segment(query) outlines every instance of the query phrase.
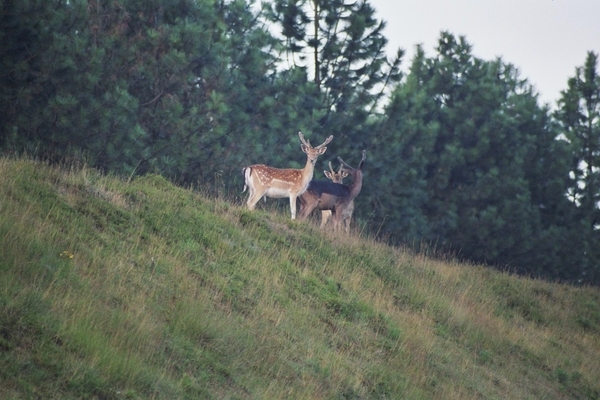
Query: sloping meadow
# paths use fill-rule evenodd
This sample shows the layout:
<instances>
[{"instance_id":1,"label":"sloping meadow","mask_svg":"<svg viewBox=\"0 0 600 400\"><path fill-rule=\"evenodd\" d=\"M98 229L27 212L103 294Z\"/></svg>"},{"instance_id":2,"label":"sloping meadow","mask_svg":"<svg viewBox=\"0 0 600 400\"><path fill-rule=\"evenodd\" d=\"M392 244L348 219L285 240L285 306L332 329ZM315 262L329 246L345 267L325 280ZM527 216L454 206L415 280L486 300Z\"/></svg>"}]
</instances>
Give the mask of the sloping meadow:
<instances>
[{"instance_id":1,"label":"sloping meadow","mask_svg":"<svg viewBox=\"0 0 600 400\"><path fill-rule=\"evenodd\" d=\"M56 167L25 159L1 158L0 171L0 398L112 398L363 399L600 398L600 290L519 278L484 267L437 260L386 245L357 232L336 237L313 224L289 220L289 211L279 212L261 202L257 211L249 212L235 200L211 199L195 190L176 187L160 176L150 175L128 181L83 167Z\"/></svg>"}]
</instances>

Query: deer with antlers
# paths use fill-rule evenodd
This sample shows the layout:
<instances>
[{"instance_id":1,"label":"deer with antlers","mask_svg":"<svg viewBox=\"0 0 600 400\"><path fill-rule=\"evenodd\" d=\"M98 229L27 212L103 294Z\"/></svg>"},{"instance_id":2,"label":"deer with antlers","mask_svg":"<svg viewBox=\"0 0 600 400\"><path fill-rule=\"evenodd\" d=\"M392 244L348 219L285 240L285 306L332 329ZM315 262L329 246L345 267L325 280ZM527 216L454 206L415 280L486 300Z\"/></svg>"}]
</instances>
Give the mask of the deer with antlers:
<instances>
[{"instance_id":1,"label":"deer with antlers","mask_svg":"<svg viewBox=\"0 0 600 400\"><path fill-rule=\"evenodd\" d=\"M334 183L342 184L344 178L348 176L348 172L340 166L338 173L334 170L331 162L329 162L329 171L324 171L325 176L329 179ZM346 233L349 233L350 225L353 212L354 208L354 200L352 200L344 210L342 217L342 224ZM321 210L321 220L320 229L323 229L325 227L332 215L331 210ZM309 185L310 188L310 182Z\"/></svg>"},{"instance_id":2,"label":"deer with antlers","mask_svg":"<svg viewBox=\"0 0 600 400\"><path fill-rule=\"evenodd\" d=\"M311 181L306 191L300 196L299 201L300 206L299 219L305 220L316 207L322 211L331 211L333 218L334 232L338 231L345 215L352 214L354 198L359 194L362 188L363 175L362 171L366 157L366 151L363 151L361 160L357 168L352 167L346 163L338 156L338 160L341 164L339 175L342 178L348 175L352 176L353 182L349 185L326 181ZM326 222L322 213L321 229L323 228ZM349 232L349 223L345 228L346 232Z\"/></svg>"},{"instance_id":3,"label":"deer with antlers","mask_svg":"<svg viewBox=\"0 0 600 400\"><path fill-rule=\"evenodd\" d=\"M301 149L307 156L306 164L303 169L281 169L259 164L248 166L243 169L245 184L243 193L248 186L249 194L247 205L250 210L254 209L257 202L264 196L274 198L289 198L291 213L291 219L296 219L296 200L306 189L313 176L315 164L319 155L323 155L328 147L324 147L333 140L333 135L329 136L325 142L320 145L313 148L310 144L304 137L302 133L298 132L301 143Z\"/></svg>"}]
</instances>

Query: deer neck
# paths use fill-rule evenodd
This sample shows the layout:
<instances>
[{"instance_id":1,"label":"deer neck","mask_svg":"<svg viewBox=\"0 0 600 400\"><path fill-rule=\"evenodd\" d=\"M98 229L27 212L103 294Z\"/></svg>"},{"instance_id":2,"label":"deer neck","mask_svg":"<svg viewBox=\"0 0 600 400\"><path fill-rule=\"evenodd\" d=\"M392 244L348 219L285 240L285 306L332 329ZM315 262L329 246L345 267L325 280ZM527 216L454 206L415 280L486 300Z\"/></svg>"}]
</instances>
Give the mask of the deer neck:
<instances>
[{"instance_id":1,"label":"deer neck","mask_svg":"<svg viewBox=\"0 0 600 400\"><path fill-rule=\"evenodd\" d=\"M313 162L309 159L308 158L305 167L301 170L302 172L302 185L305 189L307 187L309 183L312 179L314 174L314 171L315 163Z\"/></svg>"},{"instance_id":2,"label":"deer neck","mask_svg":"<svg viewBox=\"0 0 600 400\"><path fill-rule=\"evenodd\" d=\"M355 197L359 194L362 188L362 172L358 171L360 172L355 172L353 175L353 180L351 184L349 186L350 191L352 196Z\"/></svg>"}]
</instances>

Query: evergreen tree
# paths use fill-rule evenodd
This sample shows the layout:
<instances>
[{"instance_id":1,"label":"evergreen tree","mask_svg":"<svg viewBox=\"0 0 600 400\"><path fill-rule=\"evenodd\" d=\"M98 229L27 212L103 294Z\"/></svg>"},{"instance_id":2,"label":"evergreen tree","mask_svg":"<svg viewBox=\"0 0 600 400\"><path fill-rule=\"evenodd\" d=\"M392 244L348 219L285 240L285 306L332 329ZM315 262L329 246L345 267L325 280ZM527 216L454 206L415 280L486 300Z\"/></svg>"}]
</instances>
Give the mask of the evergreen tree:
<instances>
[{"instance_id":1,"label":"evergreen tree","mask_svg":"<svg viewBox=\"0 0 600 400\"><path fill-rule=\"evenodd\" d=\"M178 115L167 118L160 114L161 97L155 94L162 90L162 98L177 99L163 85L163 79L171 79L171 87L182 87L181 81L193 82L185 72L180 75L182 57L164 39L160 32L169 32L172 43L178 40L168 24L170 16L175 19L177 10L186 13L185 2L158 4L121 1L121 2L50 1L46 2L19 2L11 11L18 22L17 29L8 31L11 38L20 29L28 30L30 39L28 49L38 49L32 54L17 54L17 58L9 59L13 71L15 65L22 65L28 76L10 76L15 86L21 88L6 96L15 104L13 117L3 121L3 128L11 133L10 145L21 149L32 144L52 154L65 154L74 148L86 153L92 164L103 168L130 173L146 161L151 160L156 164L162 153L156 149L169 149L168 144L157 142L153 120L143 113L152 106L162 124L168 126ZM168 129L162 129L161 138L174 139ZM28 19L36 20L33 30L25 25ZM29 96L33 101L20 101L19 96ZM178 101L168 101L170 106L176 105Z\"/></svg>"},{"instance_id":2,"label":"evergreen tree","mask_svg":"<svg viewBox=\"0 0 600 400\"><path fill-rule=\"evenodd\" d=\"M399 50L396 58L391 61L387 59L384 48L387 42L382 33L385 24L374 17L375 11L366 0L356 2L312 0L275 0L267 6L269 19L280 26L285 45L283 58L292 65L306 68L313 74L317 92L321 117L320 124L322 129L336 137L337 149L344 148L344 154L356 153L358 157L360 150L368 145L370 139L363 137L370 117L376 114L385 94L385 90L400 79L399 66L403 52Z\"/></svg>"},{"instance_id":3,"label":"evergreen tree","mask_svg":"<svg viewBox=\"0 0 600 400\"><path fill-rule=\"evenodd\" d=\"M584 66L576 69L575 76L569 79L567 89L561 92L556 118L560 121L563 134L570 145L572 161L571 170L572 183L569 189L569 197L577 206L577 218L578 224L575 228L580 235L580 240L577 247L583 255L583 262L578 279L585 281L600 282L600 212L599 208L600 200L600 77L598 73L598 55L589 51Z\"/></svg>"},{"instance_id":4,"label":"evergreen tree","mask_svg":"<svg viewBox=\"0 0 600 400\"><path fill-rule=\"evenodd\" d=\"M222 99L227 111L218 125L227 132L221 144L221 151L213 153L221 158L217 169L212 173L223 174L227 177L225 184L235 185L238 190L242 187L240 167L259 162L282 167L303 165L305 161L299 149L297 131L303 131L309 138L316 127L319 116L315 101L315 86L307 81L306 72L302 68L278 69L278 60L276 56L281 48L281 44L259 25L260 17L252 12L251 4L238 0L220 9L227 28L226 35L231 42L228 57L228 88L222 91Z\"/></svg>"},{"instance_id":5,"label":"evergreen tree","mask_svg":"<svg viewBox=\"0 0 600 400\"><path fill-rule=\"evenodd\" d=\"M285 115L290 122L285 137L291 142L300 119L310 131L312 111L289 112L298 109L304 89L299 87L298 96L290 96L289 106L279 110L272 106L284 90L290 92L288 81L279 78L271 51L277 44L258 22L250 3L240 0L218 2L185 0L140 2L135 0L105 1L22 1L2 0L2 73L0 92L0 128L2 133L0 145L17 149L40 148L49 153L63 155L74 149L84 152L92 165L128 174L155 171L193 181L199 178L210 179L224 169L238 169L250 145L268 143L275 130L282 137L278 116Z\"/></svg>"},{"instance_id":6,"label":"evergreen tree","mask_svg":"<svg viewBox=\"0 0 600 400\"><path fill-rule=\"evenodd\" d=\"M57 109L67 109L69 114L77 110L77 90L62 91L65 82L69 81L79 68L76 50L82 51L86 40L85 29L85 10L80 2L71 2L53 1L43 2L32 0L19 1L3 0L1 4L0 23L0 61L1 65L0 82L0 121L1 145L32 151L39 147L44 150L61 149L72 144L60 140L70 134L60 130L64 127L68 128L70 122L66 115L57 113ZM96 59L93 54L88 62L92 70L96 65ZM78 77L81 83L90 77L86 75ZM56 136L51 135L50 131L56 131ZM81 32L74 38L73 32Z\"/></svg>"},{"instance_id":7,"label":"evergreen tree","mask_svg":"<svg viewBox=\"0 0 600 400\"><path fill-rule=\"evenodd\" d=\"M436 56L428 59L419 48L406 81L397 88L387 112L388 118L378 142L377 153L383 154L375 188L370 198L371 204L382 204L380 218L385 218L384 228L393 235L412 242L429 241L471 260L515 268L528 273L539 275L558 268L556 264L564 261L535 256L537 248L559 238L554 232L562 232L553 218L543 222L541 217L548 217L547 209L565 209L566 205L560 202L566 188L565 169L553 161L561 156L547 109L539 109L535 95L525 80L520 80L514 67L499 60L488 62L472 57L470 44L444 31L440 38ZM560 175L556 180L547 176L545 171L553 171Z\"/></svg>"},{"instance_id":8,"label":"evergreen tree","mask_svg":"<svg viewBox=\"0 0 600 400\"><path fill-rule=\"evenodd\" d=\"M423 240L433 236L424 208L428 200L426 174L427 164L433 157L433 146L440 127L435 117L438 108L433 98L421 89L423 69L425 65L425 55L422 48L418 46L406 80L397 86L387 107L385 123L374 133L372 151L374 155L368 165L368 171L371 176L369 184L364 185L361 195L368 206L356 209L356 215L365 219L370 219L375 225L374 229L381 229L394 240L419 244Z\"/></svg>"}]
</instances>

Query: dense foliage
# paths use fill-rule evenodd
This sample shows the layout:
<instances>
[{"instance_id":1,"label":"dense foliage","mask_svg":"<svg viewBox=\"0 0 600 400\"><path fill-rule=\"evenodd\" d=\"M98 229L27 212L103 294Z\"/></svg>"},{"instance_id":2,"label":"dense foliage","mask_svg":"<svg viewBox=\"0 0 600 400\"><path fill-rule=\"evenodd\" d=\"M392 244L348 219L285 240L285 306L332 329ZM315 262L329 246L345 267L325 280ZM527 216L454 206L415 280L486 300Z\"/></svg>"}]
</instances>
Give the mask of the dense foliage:
<instances>
[{"instance_id":1,"label":"dense foliage","mask_svg":"<svg viewBox=\"0 0 600 400\"><path fill-rule=\"evenodd\" d=\"M130 176L154 171L184 183L200 183L238 192L242 185L240 167L255 162L298 167L304 162L297 140L298 129L316 141L335 135L322 165L339 155L352 164L365 148L368 152L363 193L357 198L356 219L395 242L438 245L441 249L465 258L533 275L579 282L600 283L599 203L600 197L600 84L596 54L589 53L584 65L576 70L554 111L538 102L537 94L514 66L499 59L486 61L473 56L467 39L443 31L432 57L419 48L404 79L399 72L403 51L390 61L385 55L384 22L376 19L369 1L274 0L260 8L254 2L241 0L120 0L116 1L0 0L0 145L3 150L38 154L50 158L81 157L94 166Z\"/></svg>"},{"instance_id":2,"label":"dense foliage","mask_svg":"<svg viewBox=\"0 0 600 400\"><path fill-rule=\"evenodd\" d=\"M524 272L548 275L561 268L564 258L555 255L566 250L563 239L555 236L564 226L564 213L569 213L569 204L566 198L568 170L563 162L567 156L565 142L555 140L557 133L546 108L540 108L530 86L519 78L515 68L498 60L488 62L473 57L464 38L457 39L448 33L442 33L436 57L426 58L420 48L412 64L406 83L398 87L388 108L387 119L378 139L380 160L374 167L375 175L385 177L372 184L371 203L380 203L385 227L400 237L418 240L436 241L443 247L458 250L462 256L481 262L511 265ZM384 199L399 199L400 207Z\"/></svg>"}]
</instances>

